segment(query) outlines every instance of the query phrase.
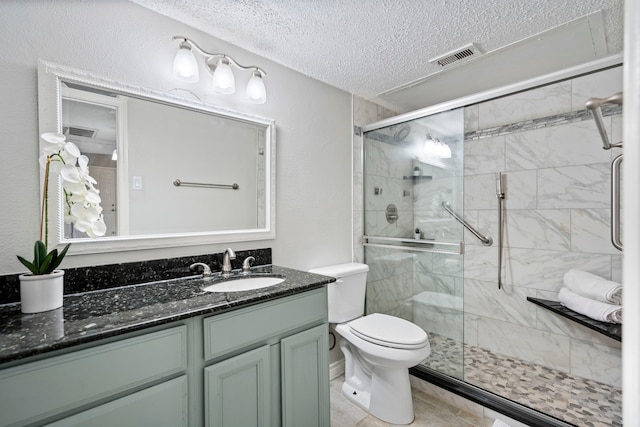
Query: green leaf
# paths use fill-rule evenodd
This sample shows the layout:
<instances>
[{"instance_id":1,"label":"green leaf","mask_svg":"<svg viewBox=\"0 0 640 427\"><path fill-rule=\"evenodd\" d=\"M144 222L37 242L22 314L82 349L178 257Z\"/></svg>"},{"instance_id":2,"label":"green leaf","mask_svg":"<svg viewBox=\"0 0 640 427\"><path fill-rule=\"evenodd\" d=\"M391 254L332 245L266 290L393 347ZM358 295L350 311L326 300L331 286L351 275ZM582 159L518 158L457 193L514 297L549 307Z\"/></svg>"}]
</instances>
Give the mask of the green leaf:
<instances>
[{"instance_id":1,"label":"green leaf","mask_svg":"<svg viewBox=\"0 0 640 427\"><path fill-rule=\"evenodd\" d=\"M62 250L59 254L55 254L57 255L52 261L50 268L51 271L55 270L60 264L64 258L66 254L67 251L71 245L69 242Z\"/></svg>"},{"instance_id":2,"label":"green leaf","mask_svg":"<svg viewBox=\"0 0 640 427\"><path fill-rule=\"evenodd\" d=\"M28 261L24 258L20 256L17 256L17 257L22 264L32 273L35 275L39 274L38 273L38 271L34 264Z\"/></svg>"},{"instance_id":3,"label":"green leaf","mask_svg":"<svg viewBox=\"0 0 640 427\"><path fill-rule=\"evenodd\" d=\"M57 249L53 249L51 252L47 253L46 245L41 241L36 241L34 247L34 261L30 262L20 256L16 256L22 264L34 275L39 275L50 274L60 265L66 254L71 244L67 244L59 254Z\"/></svg>"},{"instance_id":4,"label":"green leaf","mask_svg":"<svg viewBox=\"0 0 640 427\"><path fill-rule=\"evenodd\" d=\"M56 254L52 251L44 257L39 268L39 274L47 274L51 272L49 269L49 266L55 254L56 257L58 255Z\"/></svg>"},{"instance_id":5,"label":"green leaf","mask_svg":"<svg viewBox=\"0 0 640 427\"><path fill-rule=\"evenodd\" d=\"M34 249L34 259L33 263L35 267L36 267L38 271L40 270L40 266L42 261L46 255L46 248L43 242L39 240L35 242Z\"/></svg>"}]
</instances>

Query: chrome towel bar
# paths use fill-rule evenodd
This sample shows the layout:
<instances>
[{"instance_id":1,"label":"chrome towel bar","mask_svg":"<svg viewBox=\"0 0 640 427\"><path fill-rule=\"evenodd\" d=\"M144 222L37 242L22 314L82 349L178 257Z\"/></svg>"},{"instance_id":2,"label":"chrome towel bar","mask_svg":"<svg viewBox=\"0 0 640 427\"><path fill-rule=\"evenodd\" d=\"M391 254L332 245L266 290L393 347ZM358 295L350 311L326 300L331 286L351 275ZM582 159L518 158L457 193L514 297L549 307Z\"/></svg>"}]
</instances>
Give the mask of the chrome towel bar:
<instances>
[{"instance_id":1,"label":"chrome towel bar","mask_svg":"<svg viewBox=\"0 0 640 427\"><path fill-rule=\"evenodd\" d=\"M173 185L178 187L181 186L197 187L208 188L212 188L229 189L238 190L240 186L236 183L228 185L226 184L216 184L204 183L188 182L184 182L178 179L173 181Z\"/></svg>"},{"instance_id":2,"label":"chrome towel bar","mask_svg":"<svg viewBox=\"0 0 640 427\"><path fill-rule=\"evenodd\" d=\"M621 219L621 203L620 199L621 177L621 164L623 160L623 155L619 154L612 162L611 167L612 180L611 181L611 241L614 247L622 252L623 246L621 239L621 229L620 225ZM610 143L602 117L601 106L605 104L612 104L623 105L623 93L619 92L607 98L591 98L586 103L586 108L591 111L598 130L602 139L603 147L606 151L612 148L622 148L624 142Z\"/></svg>"},{"instance_id":3,"label":"chrome towel bar","mask_svg":"<svg viewBox=\"0 0 640 427\"><path fill-rule=\"evenodd\" d=\"M477 238L486 246L491 246L493 243L493 239L489 236L483 236L474 228L461 217L450 207L449 203L445 201L441 204L444 209L453 217L459 222Z\"/></svg>"},{"instance_id":4,"label":"chrome towel bar","mask_svg":"<svg viewBox=\"0 0 640 427\"><path fill-rule=\"evenodd\" d=\"M464 243L460 241L442 241L426 239L400 238L389 237L373 236L363 235L363 246L376 247L405 250L417 252L426 252L459 255L464 253Z\"/></svg>"}]
</instances>

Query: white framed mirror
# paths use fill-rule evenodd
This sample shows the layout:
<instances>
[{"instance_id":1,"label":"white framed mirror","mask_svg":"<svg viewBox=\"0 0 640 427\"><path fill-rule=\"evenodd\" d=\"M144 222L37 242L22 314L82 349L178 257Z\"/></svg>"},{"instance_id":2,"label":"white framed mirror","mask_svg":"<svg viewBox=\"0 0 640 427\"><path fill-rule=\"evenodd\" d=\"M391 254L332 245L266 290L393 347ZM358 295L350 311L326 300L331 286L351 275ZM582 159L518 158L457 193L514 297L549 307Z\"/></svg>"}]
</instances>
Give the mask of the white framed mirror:
<instances>
[{"instance_id":1,"label":"white framed mirror","mask_svg":"<svg viewBox=\"0 0 640 427\"><path fill-rule=\"evenodd\" d=\"M38 71L39 133L61 132L88 157L90 173L98 182L107 232L104 237L90 238L64 223L61 186L59 179L49 190L49 247L73 243L70 253L91 253L275 239L275 121L226 109L174 95L137 87L62 65L40 60Z\"/></svg>"}]
</instances>

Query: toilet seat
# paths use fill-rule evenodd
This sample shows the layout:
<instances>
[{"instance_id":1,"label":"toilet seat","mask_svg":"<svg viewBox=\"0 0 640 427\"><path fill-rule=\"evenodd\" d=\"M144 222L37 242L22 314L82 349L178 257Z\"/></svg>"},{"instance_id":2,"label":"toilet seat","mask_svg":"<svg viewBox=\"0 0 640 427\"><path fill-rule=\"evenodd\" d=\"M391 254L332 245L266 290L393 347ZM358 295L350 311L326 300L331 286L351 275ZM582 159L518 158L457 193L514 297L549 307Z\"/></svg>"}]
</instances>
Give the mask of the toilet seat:
<instances>
[{"instance_id":1,"label":"toilet seat","mask_svg":"<svg viewBox=\"0 0 640 427\"><path fill-rule=\"evenodd\" d=\"M363 340L376 344L387 347L402 349L418 349L424 347L428 344L428 338L426 332L416 325L406 320L392 316L379 313L375 313L354 320L348 323L352 333Z\"/></svg>"}]
</instances>

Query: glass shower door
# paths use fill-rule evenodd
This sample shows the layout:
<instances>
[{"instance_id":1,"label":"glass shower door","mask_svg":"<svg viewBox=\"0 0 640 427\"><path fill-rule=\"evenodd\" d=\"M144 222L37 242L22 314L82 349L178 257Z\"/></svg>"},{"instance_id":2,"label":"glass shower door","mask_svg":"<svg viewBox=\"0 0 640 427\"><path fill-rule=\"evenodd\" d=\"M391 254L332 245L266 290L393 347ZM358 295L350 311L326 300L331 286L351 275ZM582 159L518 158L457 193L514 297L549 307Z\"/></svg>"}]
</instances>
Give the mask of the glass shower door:
<instances>
[{"instance_id":1,"label":"glass shower door","mask_svg":"<svg viewBox=\"0 0 640 427\"><path fill-rule=\"evenodd\" d=\"M463 293L463 228L442 205L446 203L458 215L463 216L463 168L464 112L461 108L366 132L364 136L364 229L365 261L370 267L367 286L366 313L386 313L409 320L421 327L428 333L431 346L431 355L423 362L424 366L463 380L463 344L464 340Z\"/></svg>"}]
</instances>

